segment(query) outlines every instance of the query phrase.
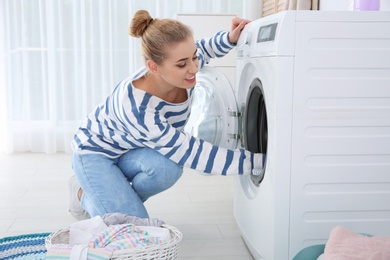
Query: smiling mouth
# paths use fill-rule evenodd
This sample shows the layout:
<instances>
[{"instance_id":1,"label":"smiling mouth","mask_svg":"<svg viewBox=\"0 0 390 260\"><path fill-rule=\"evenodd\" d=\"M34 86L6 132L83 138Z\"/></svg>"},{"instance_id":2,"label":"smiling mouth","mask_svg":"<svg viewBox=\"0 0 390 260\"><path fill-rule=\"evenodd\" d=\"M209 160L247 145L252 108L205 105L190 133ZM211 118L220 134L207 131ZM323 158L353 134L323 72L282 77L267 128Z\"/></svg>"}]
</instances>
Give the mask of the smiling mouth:
<instances>
[{"instance_id":1,"label":"smiling mouth","mask_svg":"<svg viewBox=\"0 0 390 260\"><path fill-rule=\"evenodd\" d=\"M187 82L191 84L192 84L196 82L196 76L195 75L191 77L186 79Z\"/></svg>"}]
</instances>

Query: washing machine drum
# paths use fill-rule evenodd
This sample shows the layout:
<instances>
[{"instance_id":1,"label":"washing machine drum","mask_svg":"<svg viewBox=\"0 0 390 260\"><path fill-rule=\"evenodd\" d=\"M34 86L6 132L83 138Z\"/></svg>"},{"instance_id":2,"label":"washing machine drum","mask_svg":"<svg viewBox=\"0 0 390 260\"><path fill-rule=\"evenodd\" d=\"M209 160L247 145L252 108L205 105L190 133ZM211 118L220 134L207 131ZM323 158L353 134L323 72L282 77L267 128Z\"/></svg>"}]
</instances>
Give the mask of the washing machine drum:
<instances>
[{"instance_id":1,"label":"washing machine drum","mask_svg":"<svg viewBox=\"0 0 390 260\"><path fill-rule=\"evenodd\" d=\"M268 135L267 116L266 106L265 101L263 89L260 80L256 79L251 83L248 93L246 103L242 109L243 113L243 127L242 125L243 133L244 148L254 153L261 153L266 154L267 152ZM259 186L264 177L264 175L257 176L251 175L251 180L255 186Z\"/></svg>"}]
</instances>

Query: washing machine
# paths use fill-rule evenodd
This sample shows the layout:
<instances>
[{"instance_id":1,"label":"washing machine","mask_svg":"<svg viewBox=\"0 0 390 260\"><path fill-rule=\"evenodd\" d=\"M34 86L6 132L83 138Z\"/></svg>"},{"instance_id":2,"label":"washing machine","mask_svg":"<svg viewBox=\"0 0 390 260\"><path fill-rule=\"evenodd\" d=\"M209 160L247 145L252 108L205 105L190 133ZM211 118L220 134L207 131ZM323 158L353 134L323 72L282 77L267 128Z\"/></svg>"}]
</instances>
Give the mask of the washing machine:
<instances>
[{"instance_id":1,"label":"washing machine","mask_svg":"<svg viewBox=\"0 0 390 260\"><path fill-rule=\"evenodd\" d=\"M333 12L291 11L281 13L252 22L243 33L237 47L237 61L236 65L238 94L237 99L243 118L242 137L245 147L254 152L262 152L267 154L266 172L263 180L259 182L250 177L240 177L235 188L234 213L246 244L256 259L291 259L301 248L314 244L325 243L332 228L339 225L357 232L364 232L379 235L390 235L390 49L390 12Z\"/></svg>"},{"instance_id":2,"label":"washing machine","mask_svg":"<svg viewBox=\"0 0 390 260\"><path fill-rule=\"evenodd\" d=\"M343 12L287 11L262 18L247 25L241 35L236 48L236 74L234 86L215 68L206 68L197 75L196 100L190 120L197 125L188 128L193 134L211 142L230 148L244 147L250 151L267 154L264 178L253 176L236 176L234 200L234 215L244 240L254 258L267 260L290 259L303 247L326 242L333 227L342 226L354 231L386 236L390 235L390 12Z\"/></svg>"}]
</instances>

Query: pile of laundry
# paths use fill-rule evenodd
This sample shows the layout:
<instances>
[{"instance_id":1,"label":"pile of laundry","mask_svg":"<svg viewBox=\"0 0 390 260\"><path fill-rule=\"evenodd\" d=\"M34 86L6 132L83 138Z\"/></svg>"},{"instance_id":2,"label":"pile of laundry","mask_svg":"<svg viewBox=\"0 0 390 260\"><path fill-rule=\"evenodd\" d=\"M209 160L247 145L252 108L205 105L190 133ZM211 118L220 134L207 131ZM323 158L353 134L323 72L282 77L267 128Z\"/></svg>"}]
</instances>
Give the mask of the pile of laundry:
<instances>
[{"instance_id":1,"label":"pile of laundry","mask_svg":"<svg viewBox=\"0 0 390 260\"><path fill-rule=\"evenodd\" d=\"M76 222L70 225L69 230L69 243L57 243L54 237L47 249L46 259L103 259L110 259L114 251L161 244L171 239L170 231L162 226L164 222L158 219L144 219L117 213L104 215L103 218L98 216L93 218Z\"/></svg>"}]
</instances>

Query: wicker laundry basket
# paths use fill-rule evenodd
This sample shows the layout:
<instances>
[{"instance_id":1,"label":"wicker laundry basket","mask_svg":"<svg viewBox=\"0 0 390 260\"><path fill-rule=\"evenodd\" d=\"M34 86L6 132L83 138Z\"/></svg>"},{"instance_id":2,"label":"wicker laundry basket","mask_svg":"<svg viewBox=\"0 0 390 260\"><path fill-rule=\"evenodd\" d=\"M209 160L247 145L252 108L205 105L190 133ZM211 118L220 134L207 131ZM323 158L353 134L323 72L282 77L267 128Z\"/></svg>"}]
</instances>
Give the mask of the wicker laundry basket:
<instances>
[{"instance_id":1,"label":"wicker laundry basket","mask_svg":"<svg viewBox=\"0 0 390 260\"><path fill-rule=\"evenodd\" d=\"M170 232L171 236L170 240L157 245L152 245L148 246L114 251L112 255L111 259L120 259L149 260L153 259L154 260L160 259L165 260L169 260L178 259L179 245L182 239L182 234L179 230L172 226L168 225L163 225L162 228L167 228ZM65 229L62 229L52 233L46 238L45 245L48 250L52 245L57 244L69 244L69 228Z\"/></svg>"}]
</instances>

